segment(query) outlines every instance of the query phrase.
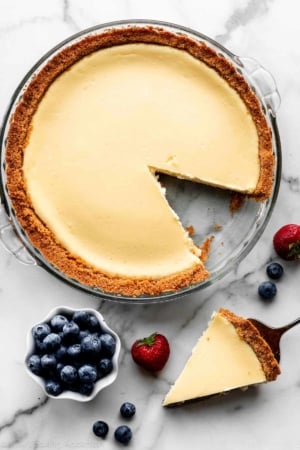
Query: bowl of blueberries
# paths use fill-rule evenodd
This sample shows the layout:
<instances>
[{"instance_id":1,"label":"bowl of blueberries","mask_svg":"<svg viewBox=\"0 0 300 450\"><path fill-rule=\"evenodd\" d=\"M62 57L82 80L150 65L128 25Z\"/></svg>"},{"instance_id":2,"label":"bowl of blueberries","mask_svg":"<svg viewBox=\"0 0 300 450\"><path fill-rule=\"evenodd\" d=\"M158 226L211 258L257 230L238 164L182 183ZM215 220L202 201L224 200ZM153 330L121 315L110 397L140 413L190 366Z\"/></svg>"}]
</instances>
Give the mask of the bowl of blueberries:
<instances>
[{"instance_id":1,"label":"bowl of blueberries","mask_svg":"<svg viewBox=\"0 0 300 450\"><path fill-rule=\"evenodd\" d=\"M87 308L81 309L74 309L63 306L54 309L40 322L34 325L29 331L27 337L27 351L25 360L27 372L42 388L49 397L61 399L71 399L83 402L91 400L103 389L113 383L117 376L118 370L118 359L121 346L119 337L107 324L102 315L96 310Z\"/></svg>"}]
</instances>

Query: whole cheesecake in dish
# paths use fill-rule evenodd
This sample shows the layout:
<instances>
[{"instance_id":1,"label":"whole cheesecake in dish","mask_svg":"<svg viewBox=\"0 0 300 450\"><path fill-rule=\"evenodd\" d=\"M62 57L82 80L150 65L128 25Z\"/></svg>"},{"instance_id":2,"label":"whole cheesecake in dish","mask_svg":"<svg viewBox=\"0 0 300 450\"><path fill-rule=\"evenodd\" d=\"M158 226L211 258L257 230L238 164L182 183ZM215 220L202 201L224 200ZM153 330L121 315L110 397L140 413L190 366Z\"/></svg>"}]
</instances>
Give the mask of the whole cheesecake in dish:
<instances>
[{"instance_id":1,"label":"whole cheesecake in dish","mask_svg":"<svg viewBox=\"0 0 300 450\"><path fill-rule=\"evenodd\" d=\"M280 373L279 365L269 345L263 338L255 326L248 320L238 316L226 309L222 309L214 313L207 329L200 338L180 375L166 396L163 403L164 406L174 406L228 392L237 389L244 389L250 386L275 380Z\"/></svg>"},{"instance_id":2,"label":"whole cheesecake in dish","mask_svg":"<svg viewBox=\"0 0 300 450\"><path fill-rule=\"evenodd\" d=\"M159 294L166 291L174 291L206 279L210 276L204 265L208 246L202 249L195 244L168 203L155 174L162 173L247 195L263 201L271 195L274 165L271 133L257 97L243 78L225 58L203 43L162 29L145 27L110 30L86 37L64 48L48 61L28 85L13 115L6 145L6 167L8 191L19 222L32 243L48 261L69 277L86 285L98 287L104 291L131 296Z\"/></svg>"}]
</instances>

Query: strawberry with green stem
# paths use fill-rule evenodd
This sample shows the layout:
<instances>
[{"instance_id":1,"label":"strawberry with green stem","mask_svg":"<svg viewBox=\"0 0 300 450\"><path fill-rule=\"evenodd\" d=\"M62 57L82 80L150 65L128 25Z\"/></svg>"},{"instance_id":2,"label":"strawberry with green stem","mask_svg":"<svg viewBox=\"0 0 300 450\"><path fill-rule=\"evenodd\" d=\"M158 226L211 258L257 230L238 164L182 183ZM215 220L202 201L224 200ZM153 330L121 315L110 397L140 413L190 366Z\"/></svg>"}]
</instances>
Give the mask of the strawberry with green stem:
<instances>
[{"instance_id":1,"label":"strawberry with green stem","mask_svg":"<svg viewBox=\"0 0 300 450\"><path fill-rule=\"evenodd\" d=\"M286 224L278 230L275 234L273 238L273 242L274 248L276 252L281 258L285 260L292 261L300 260L300 225L294 224Z\"/></svg>"},{"instance_id":2,"label":"strawberry with green stem","mask_svg":"<svg viewBox=\"0 0 300 450\"><path fill-rule=\"evenodd\" d=\"M151 372L156 372L162 370L166 363L169 357L170 353L170 347L167 338L161 334L158 333L154 333L149 336L145 338L137 340L134 342L131 348L131 354L133 359L136 364L145 369Z\"/></svg>"}]
</instances>

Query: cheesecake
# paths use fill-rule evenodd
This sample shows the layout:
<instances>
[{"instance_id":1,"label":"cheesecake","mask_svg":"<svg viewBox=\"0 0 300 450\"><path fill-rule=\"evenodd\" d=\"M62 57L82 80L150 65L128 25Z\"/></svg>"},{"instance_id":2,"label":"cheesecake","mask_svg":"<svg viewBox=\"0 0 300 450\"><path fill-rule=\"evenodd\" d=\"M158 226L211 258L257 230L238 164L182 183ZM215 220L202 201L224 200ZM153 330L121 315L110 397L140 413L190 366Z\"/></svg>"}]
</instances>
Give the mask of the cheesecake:
<instances>
[{"instance_id":1,"label":"cheesecake","mask_svg":"<svg viewBox=\"0 0 300 450\"><path fill-rule=\"evenodd\" d=\"M257 96L229 61L202 42L158 28L145 27L110 30L83 38L57 52L42 68L28 85L13 115L6 144L6 168L8 189L17 218L34 247L40 251L44 258L69 278L104 291L127 296L154 295L177 290L210 278L205 265L208 245L197 246L166 200L165 193L157 178L161 173L249 196L261 201L268 199L272 189L274 162L271 133Z\"/></svg>"},{"instance_id":2,"label":"cheesecake","mask_svg":"<svg viewBox=\"0 0 300 450\"><path fill-rule=\"evenodd\" d=\"M248 320L237 315L227 309L221 309L214 313L206 330L196 344L185 366L163 401L163 406L174 406L222 394L238 389L245 389L251 386L275 380L280 373L280 367L269 345L264 339L256 327Z\"/></svg>"}]
</instances>

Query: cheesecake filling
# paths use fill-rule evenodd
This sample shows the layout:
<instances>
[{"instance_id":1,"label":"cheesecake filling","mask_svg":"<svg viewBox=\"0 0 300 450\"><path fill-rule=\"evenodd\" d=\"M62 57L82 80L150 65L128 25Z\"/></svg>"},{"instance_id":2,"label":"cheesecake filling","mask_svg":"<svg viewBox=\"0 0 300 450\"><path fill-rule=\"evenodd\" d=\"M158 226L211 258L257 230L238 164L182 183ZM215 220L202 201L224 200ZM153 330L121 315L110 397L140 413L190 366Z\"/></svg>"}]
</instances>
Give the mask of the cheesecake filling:
<instances>
[{"instance_id":1,"label":"cheesecake filling","mask_svg":"<svg viewBox=\"0 0 300 450\"><path fill-rule=\"evenodd\" d=\"M215 314L211 321L209 326L193 349L192 353L183 370L165 398L163 405L165 406L225 392L233 389L246 387L250 385L261 383L266 381L266 376L261 364L252 348L243 340L239 336L234 326L226 318L219 314Z\"/></svg>"},{"instance_id":2,"label":"cheesecake filling","mask_svg":"<svg viewBox=\"0 0 300 450\"><path fill-rule=\"evenodd\" d=\"M68 251L104 273L129 277L157 278L178 273L201 263L199 250L193 243L169 205L153 173L164 172L174 176L244 193L251 193L255 190L260 172L257 129L244 103L234 89L212 69L186 52L171 47L151 44L126 44L97 51L79 61L61 75L50 85L33 118L31 133L24 154L23 170L28 192L33 206L38 215Z\"/></svg>"}]
</instances>

